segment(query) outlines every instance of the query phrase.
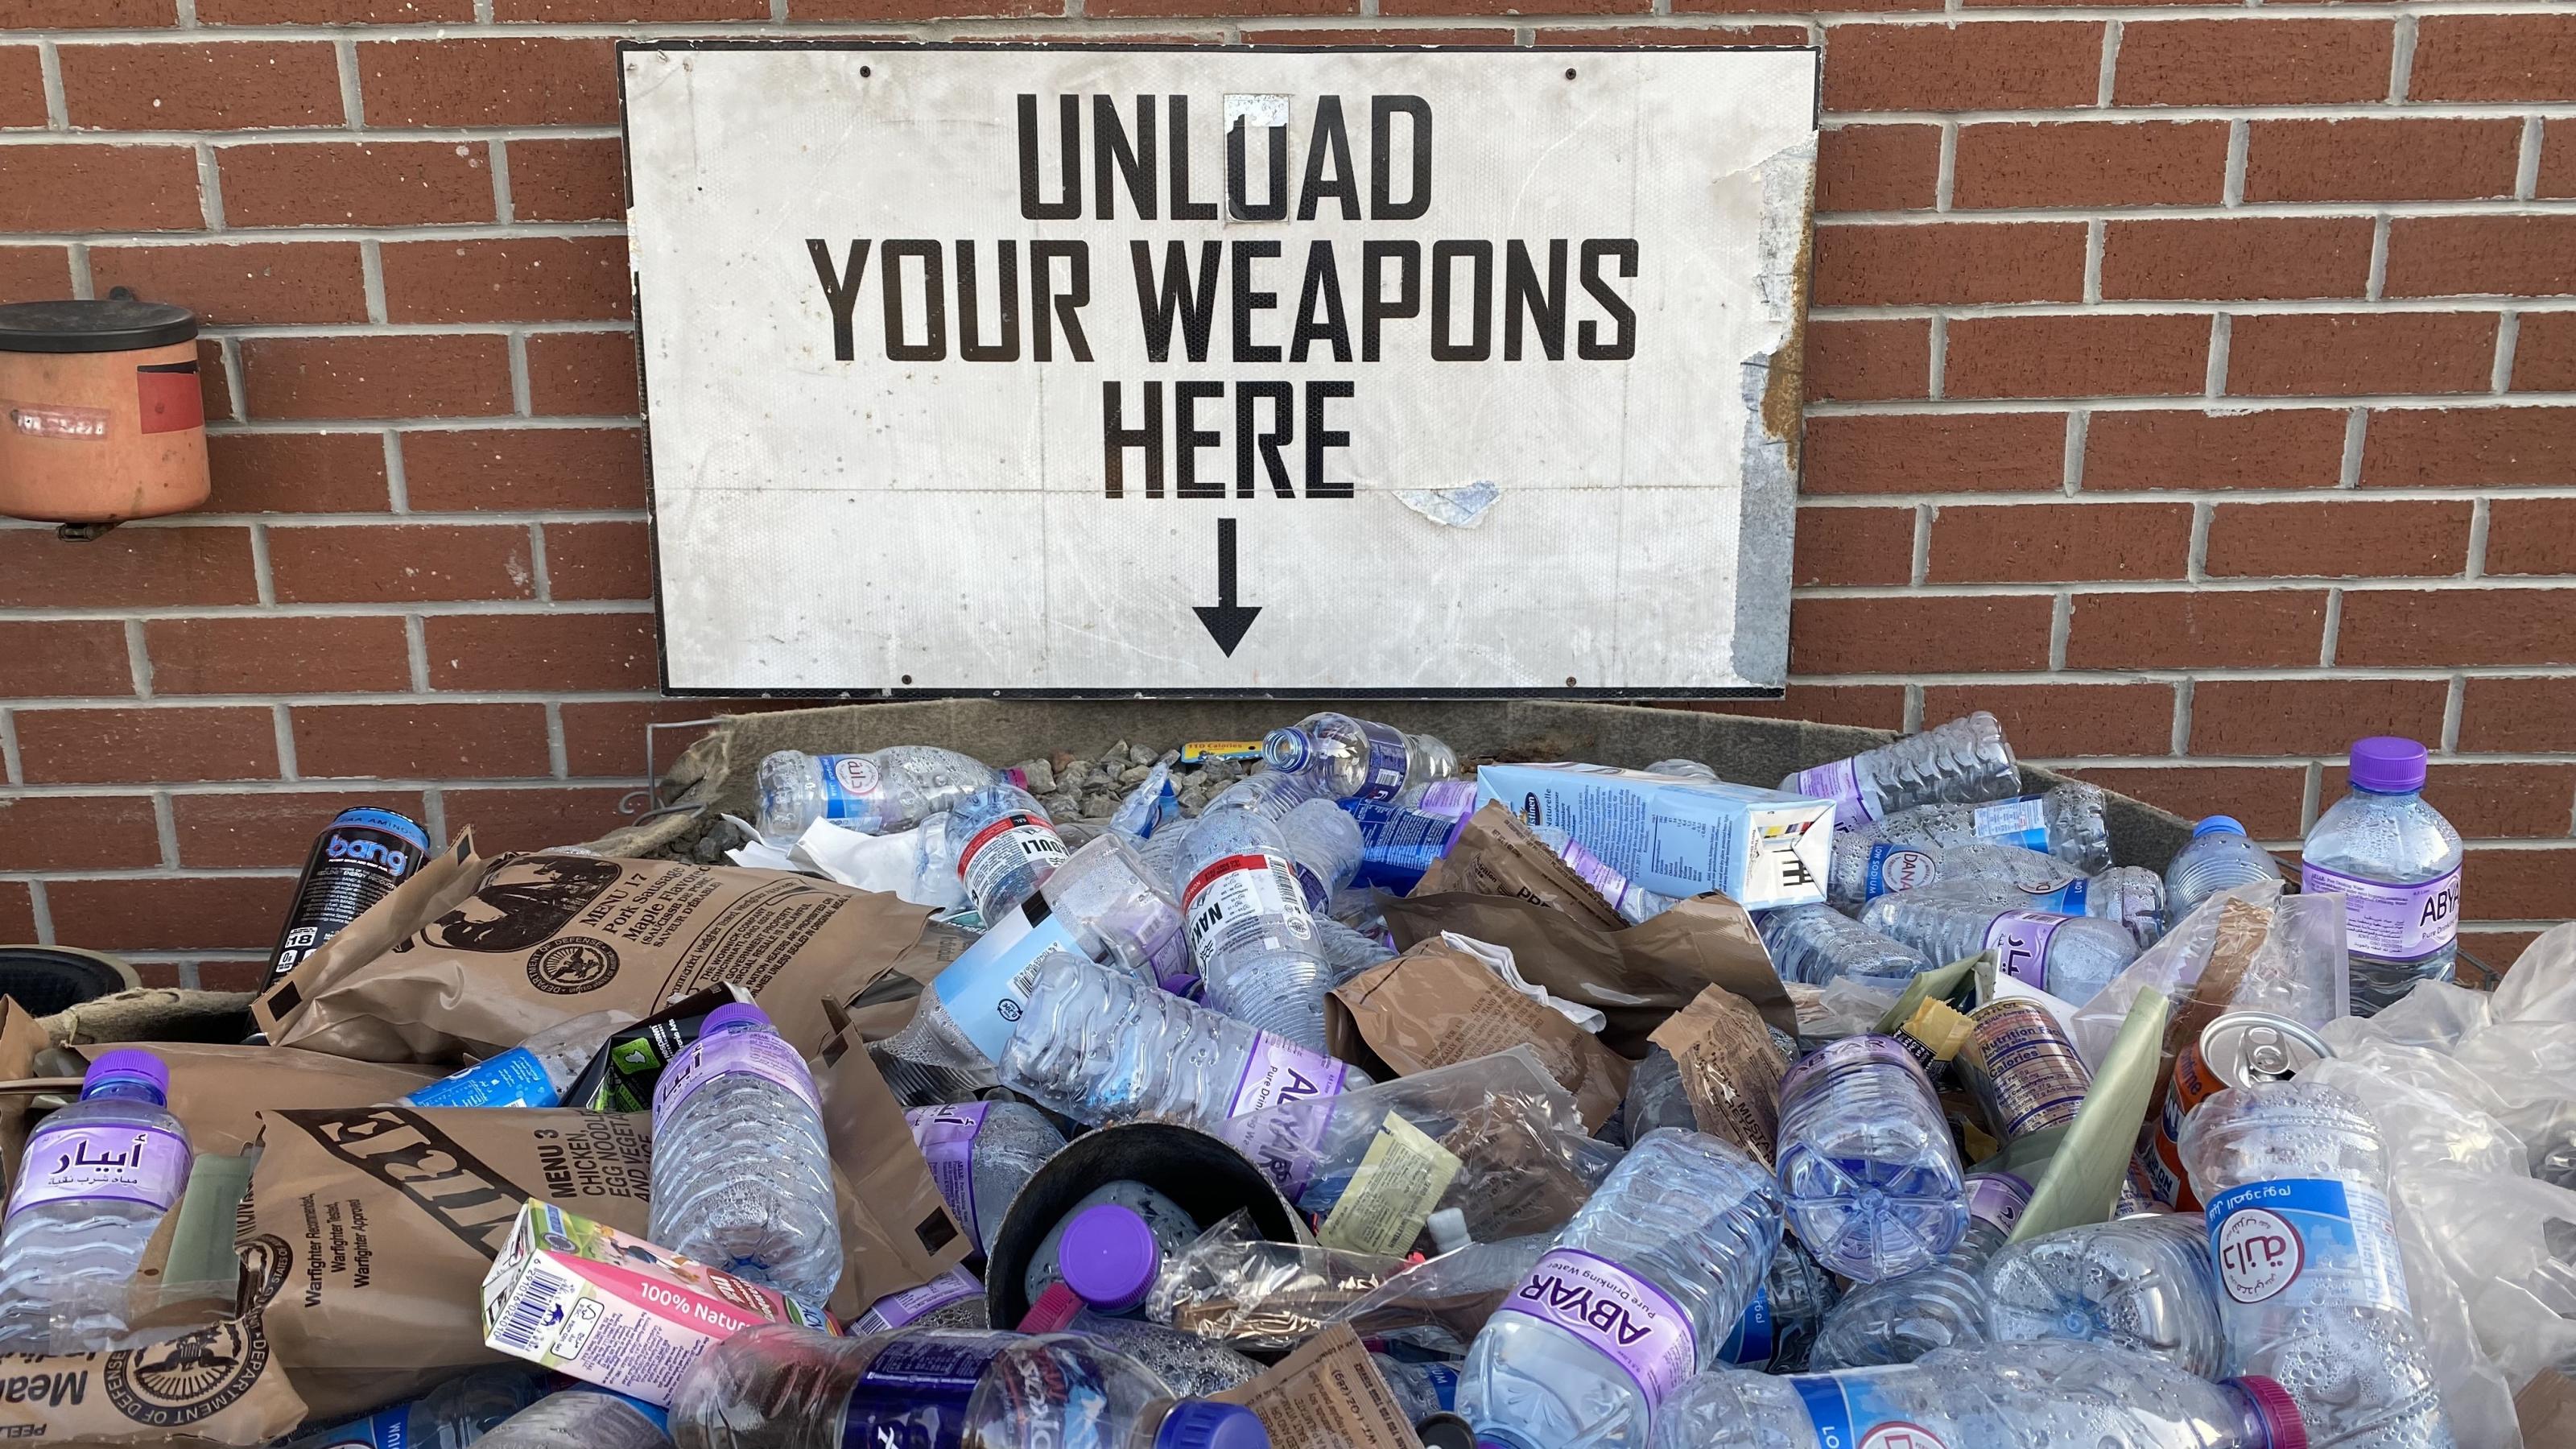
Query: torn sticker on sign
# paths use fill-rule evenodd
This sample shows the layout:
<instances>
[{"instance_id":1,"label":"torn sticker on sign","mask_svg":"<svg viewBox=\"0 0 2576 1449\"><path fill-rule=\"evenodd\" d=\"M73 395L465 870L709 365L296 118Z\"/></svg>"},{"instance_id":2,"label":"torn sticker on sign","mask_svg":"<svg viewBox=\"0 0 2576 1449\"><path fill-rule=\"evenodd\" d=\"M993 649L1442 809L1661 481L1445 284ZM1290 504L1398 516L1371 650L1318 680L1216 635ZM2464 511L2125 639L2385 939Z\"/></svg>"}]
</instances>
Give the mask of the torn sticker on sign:
<instances>
[{"instance_id":1,"label":"torn sticker on sign","mask_svg":"<svg viewBox=\"0 0 2576 1449\"><path fill-rule=\"evenodd\" d=\"M1491 481L1481 480L1455 489L1392 490L1394 497L1413 511L1443 526L1467 529L1477 528L1502 496L1499 487Z\"/></svg>"}]
</instances>

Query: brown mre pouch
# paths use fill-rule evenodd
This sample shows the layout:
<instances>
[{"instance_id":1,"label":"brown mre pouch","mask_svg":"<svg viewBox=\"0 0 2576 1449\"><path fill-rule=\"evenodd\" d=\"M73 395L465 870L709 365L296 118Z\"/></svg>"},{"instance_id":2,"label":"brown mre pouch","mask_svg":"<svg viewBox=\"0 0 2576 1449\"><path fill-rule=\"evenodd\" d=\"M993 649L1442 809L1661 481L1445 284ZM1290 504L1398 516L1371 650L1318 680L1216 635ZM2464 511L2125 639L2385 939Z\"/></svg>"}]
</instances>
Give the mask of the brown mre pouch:
<instances>
[{"instance_id":1,"label":"brown mre pouch","mask_svg":"<svg viewBox=\"0 0 2576 1449\"><path fill-rule=\"evenodd\" d=\"M347 1109L387 1103L441 1078L441 1069L373 1063L289 1048L176 1042L103 1044L72 1048L89 1060L111 1049L146 1049L163 1061L170 1071L169 1109L187 1129L191 1148L196 1154L238 1154L259 1138L262 1107L290 1106L308 1110Z\"/></svg>"},{"instance_id":2,"label":"brown mre pouch","mask_svg":"<svg viewBox=\"0 0 2576 1449\"><path fill-rule=\"evenodd\" d=\"M1699 1130L1735 1143L1767 1166L1774 1162L1781 1081L1787 1068L1758 1011L1745 998L1713 985L1652 1032L1650 1040L1670 1053L1679 1065L1681 1084Z\"/></svg>"},{"instance_id":3,"label":"brown mre pouch","mask_svg":"<svg viewBox=\"0 0 2576 1449\"><path fill-rule=\"evenodd\" d=\"M294 1429L308 1413L274 1354L258 1315L220 1321L151 1347L100 1354L10 1356L0 1362L0 1438L10 1442L68 1446L151 1445L157 1448L266 1445Z\"/></svg>"},{"instance_id":4,"label":"brown mre pouch","mask_svg":"<svg viewBox=\"0 0 2576 1449\"><path fill-rule=\"evenodd\" d=\"M1615 931L1627 923L1608 902L1547 845L1538 839L1518 815L1498 802L1488 802L1465 822L1447 853L1431 866L1409 894L1417 897L1453 893L1509 896L1552 908L1602 930Z\"/></svg>"},{"instance_id":5,"label":"brown mre pouch","mask_svg":"<svg viewBox=\"0 0 2576 1449\"><path fill-rule=\"evenodd\" d=\"M1274 1449L1420 1449L1420 1443L1400 1405L1352 1328L1336 1323L1257 1378L1213 1397L1249 1408L1262 1420Z\"/></svg>"},{"instance_id":6,"label":"brown mre pouch","mask_svg":"<svg viewBox=\"0 0 2576 1449\"><path fill-rule=\"evenodd\" d=\"M1482 961L1436 936L1347 982L1331 993L1371 1050L1401 1076L1525 1045L1533 1049L1547 1073L1574 1096L1586 1129L1597 1131L1622 1105L1632 1066L1559 1012L1513 989Z\"/></svg>"},{"instance_id":7,"label":"brown mre pouch","mask_svg":"<svg viewBox=\"0 0 2576 1449\"><path fill-rule=\"evenodd\" d=\"M927 1282L968 1257L973 1246L950 1212L900 1107L853 1028L836 1035L822 1050L816 1081L825 1133L836 1170L836 1197L844 1260L843 1275L827 1307L837 1318L851 1320L880 1298Z\"/></svg>"}]
</instances>

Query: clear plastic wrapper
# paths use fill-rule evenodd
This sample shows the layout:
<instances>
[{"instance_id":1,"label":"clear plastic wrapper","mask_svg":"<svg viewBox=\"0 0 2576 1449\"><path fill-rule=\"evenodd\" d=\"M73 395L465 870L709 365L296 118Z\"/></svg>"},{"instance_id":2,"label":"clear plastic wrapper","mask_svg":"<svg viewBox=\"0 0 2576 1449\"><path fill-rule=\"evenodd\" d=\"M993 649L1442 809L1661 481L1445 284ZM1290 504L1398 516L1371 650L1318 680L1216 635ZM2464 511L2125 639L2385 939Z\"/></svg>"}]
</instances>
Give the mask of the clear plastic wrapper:
<instances>
[{"instance_id":1,"label":"clear plastic wrapper","mask_svg":"<svg viewBox=\"0 0 2576 1449\"><path fill-rule=\"evenodd\" d=\"M1244 1210L1217 1223L1165 1263L1146 1302L1147 1318L1245 1352L1278 1353L1293 1349L1407 1266L1402 1257L1339 1251L1312 1244L1275 1242L1261 1237Z\"/></svg>"},{"instance_id":2,"label":"clear plastic wrapper","mask_svg":"<svg viewBox=\"0 0 2576 1449\"><path fill-rule=\"evenodd\" d=\"M1402 1269L1338 1311L1334 1317L1366 1336L1399 1340L1426 1351L1452 1356L1463 1354L1506 1295L1518 1287L1553 1243L1553 1234L1543 1233L1473 1244Z\"/></svg>"},{"instance_id":3,"label":"clear plastic wrapper","mask_svg":"<svg viewBox=\"0 0 2576 1449\"><path fill-rule=\"evenodd\" d=\"M2317 1028L2350 1012L2347 957L2345 953L2342 900L2333 896L2286 895L2276 884L2266 883L2226 890L2210 898L2076 1009L2071 1032L2088 1065L2097 1070L2135 1000L2151 989L2180 1004L2188 999L2213 953L2225 902L2235 900L2270 911L2271 927L2249 962L2226 1009L2263 1009Z\"/></svg>"}]
</instances>

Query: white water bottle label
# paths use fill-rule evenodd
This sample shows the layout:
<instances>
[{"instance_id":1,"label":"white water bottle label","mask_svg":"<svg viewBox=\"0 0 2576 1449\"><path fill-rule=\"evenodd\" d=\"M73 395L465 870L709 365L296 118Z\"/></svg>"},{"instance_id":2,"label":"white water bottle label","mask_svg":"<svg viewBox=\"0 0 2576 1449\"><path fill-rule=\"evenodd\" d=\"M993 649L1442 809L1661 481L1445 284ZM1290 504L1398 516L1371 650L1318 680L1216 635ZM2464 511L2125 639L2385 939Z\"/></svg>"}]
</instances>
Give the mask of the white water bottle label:
<instances>
[{"instance_id":1,"label":"white water bottle label","mask_svg":"<svg viewBox=\"0 0 2576 1449\"><path fill-rule=\"evenodd\" d=\"M652 1110L656 1123L665 1122L691 1095L723 1075L736 1074L760 1077L782 1087L819 1111L819 1101L805 1061L774 1031L735 1028L695 1042L678 1055L657 1082Z\"/></svg>"},{"instance_id":2,"label":"white water bottle label","mask_svg":"<svg viewBox=\"0 0 2576 1449\"><path fill-rule=\"evenodd\" d=\"M1978 807L1971 816L1974 835L1989 843L2013 845L2043 853L2048 852L2047 827L2044 797L2030 797L1999 802Z\"/></svg>"},{"instance_id":3,"label":"white water bottle label","mask_svg":"<svg viewBox=\"0 0 2576 1449\"><path fill-rule=\"evenodd\" d=\"M825 786L825 817L834 820L867 816L874 813L874 799L881 785L881 775L875 762L864 755L826 755L819 757Z\"/></svg>"},{"instance_id":4,"label":"white water bottle label","mask_svg":"<svg viewBox=\"0 0 2576 1449\"><path fill-rule=\"evenodd\" d=\"M2302 894L2338 894L2345 897L2347 937L2352 954L2390 961L2414 961L2429 957L2453 945L2459 918L2461 871L2457 867L2439 879L2406 886L2379 882L2307 864L2302 866Z\"/></svg>"},{"instance_id":5,"label":"white water bottle label","mask_svg":"<svg viewBox=\"0 0 2576 1449\"><path fill-rule=\"evenodd\" d=\"M1827 1374L1789 1375L1785 1380L1797 1395L1809 1419L1818 1449L1961 1449L1923 1425L1903 1417L1912 1410L1866 1377L1845 1378Z\"/></svg>"},{"instance_id":6,"label":"white water bottle label","mask_svg":"<svg viewBox=\"0 0 2576 1449\"><path fill-rule=\"evenodd\" d=\"M1194 962L1203 978L1223 959L1243 951L1305 949L1316 934L1301 889L1288 862L1266 852L1232 854L1209 863L1192 878L1183 896L1184 922Z\"/></svg>"},{"instance_id":7,"label":"white water bottle label","mask_svg":"<svg viewBox=\"0 0 2576 1449\"><path fill-rule=\"evenodd\" d=\"M1659 1403L1696 1370L1698 1359L1690 1321L1680 1304L1658 1287L1609 1260L1579 1250L1559 1248L1546 1253L1496 1311L1520 1313L1557 1326L1597 1350L1636 1381L1649 1405Z\"/></svg>"},{"instance_id":8,"label":"white water bottle label","mask_svg":"<svg viewBox=\"0 0 2576 1449\"><path fill-rule=\"evenodd\" d=\"M7 1213L12 1216L26 1208L70 1200L137 1203L166 1213L183 1190L193 1153L182 1135L156 1126L96 1123L39 1130L26 1145L20 1177L8 1199Z\"/></svg>"},{"instance_id":9,"label":"white water bottle label","mask_svg":"<svg viewBox=\"0 0 2576 1449\"><path fill-rule=\"evenodd\" d=\"M2230 1305L2276 1304L2283 1310L2312 1306L2369 1306L2402 1313L2410 1310L2400 1254L2385 1196L2374 1189L2330 1179L2275 1179L2230 1189L2211 1199L2205 1214L2220 1284Z\"/></svg>"},{"instance_id":10,"label":"white water bottle label","mask_svg":"<svg viewBox=\"0 0 2576 1449\"><path fill-rule=\"evenodd\" d=\"M1939 878L1939 867L1934 857L1927 852L1887 843L1876 843L1871 846L1864 881L1864 894L1870 898L1929 885Z\"/></svg>"},{"instance_id":11,"label":"white water bottle label","mask_svg":"<svg viewBox=\"0 0 2576 1449\"><path fill-rule=\"evenodd\" d=\"M1024 812L1011 812L989 823L966 844L959 857L959 875L970 900L979 901L1004 877L1026 865L1050 871L1063 862L1068 853L1059 835L1044 818Z\"/></svg>"},{"instance_id":12,"label":"white water bottle label","mask_svg":"<svg viewBox=\"0 0 2576 1449\"><path fill-rule=\"evenodd\" d=\"M2042 990L2047 989L2047 954L2052 937L2069 917L2040 911L2006 911L1990 919L1985 932L1984 947L1996 953L1998 971Z\"/></svg>"}]
</instances>

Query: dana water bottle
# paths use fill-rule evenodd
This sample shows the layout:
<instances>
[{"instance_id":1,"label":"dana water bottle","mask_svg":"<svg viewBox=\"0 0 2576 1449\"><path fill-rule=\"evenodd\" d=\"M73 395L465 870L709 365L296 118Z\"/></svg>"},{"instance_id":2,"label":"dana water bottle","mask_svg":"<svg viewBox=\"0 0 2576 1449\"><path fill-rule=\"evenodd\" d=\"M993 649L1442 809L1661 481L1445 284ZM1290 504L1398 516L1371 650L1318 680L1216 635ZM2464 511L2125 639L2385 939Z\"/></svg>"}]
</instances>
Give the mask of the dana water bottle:
<instances>
[{"instance_id":1,"label":"dana water bottle","mask_svg":"<svg viewBox=\"0 0 2576 1449\"><path fill-rule=\"evenodd\" d=\"M1777 1191L1759 1164L1735 1146L1705 1134L1666 1129L1642 1137L1490 1318L1469 1351L1457 1392L1457 1410L1491 1449L1642 1449L1658 1402L1707 1365L1763 1283L1781 1231Z\"/></svg>"},{"instance_id":2,"label":"dana water bottle","mask_svg":"<svg viewBox=\"0 0 2576 1449\"><path fill-rule=\"evenodd\" d=\"M910 828L973 792L999 782L1003 776L974 758L936 746L893 746L866 754L809 755L793 750L778 751L763 759L756 772L757 826L763 838L780 844L791 841L815 821L825 819L866 834L883 834Z\"/></svg>"},{"instance_id":3,"label":"dana water bottle","mask_svg":"<svg viewBox=\"0 0 2576 1449\"><path fill-rule=\"evenodd\" d=\"M1277 827L1250 810L1209 811L1198 818L1181 850L1176 878L1190 951L1210 1005L1258 1029L1317 1051L1323 1049L1325 964L1317 950L1317 934L1287 846Z\"/></svg>"},{"instance_id":4,"label":"dana water bottle","mask_svg":"<svg viewBox=\"0 0 2576 1449\"><path fill-rule=\"evenodd\" d=\"M968 794L951 808L950 837L959 849L955 867L968 897L982 920L991 923L1028 900L1069 854L1046 812L1026 791L1006 782Z\"/></svg>"},{"instance_id":5,"label":"dana water bottle","mask_svg":"<svg viewBox=\"0 0 2576 1449\"><path fill-rule=\"evenodd\" d=\"M1065 1139L1039 1111L1018 1102L976 1102L911 1109L904 1115L945 1200L966 1229L974 1251L984 1251L1017 1193L1044 1163L1065 1146Z\"/></svg>"},{"instance_id":6,"label":"dana water bottle","mask_svg":"<svg viewBox=\"0 0 2576 1449\"><path fill-rule=\"evenodd\" d=\"M1809 904L1755 912L1755 921L1781 979L1820 987L1846 975L1876 989L1900 994L1913 976L1937 964L1918 950L1865 927L1827 904Z\"/></svg>"},{"instance_id":7,"label":"dana water bottle","mask_svg":"<svg viewBox=\"0 0 2576 1449\"><path fill-rule=\"evenodd\" d=\"M2099 786L2071 780L2038 794L1977 804L1937 803L1913 807L1859 827L1856 834L1893 843L1943 846L1979 843L2017 846L2054 856L2087 873L2100 872L2112 864L2105 812L2107 795Z\"/></svg>"},{"instance_id":8,"label":"dana water bottle","mask_svg":"<svg viewBox=\"0 0 2576 1449\"><path fill-rule=\"evenodd\" d=\"M1914 1272L1859 1287L1844 1297L1826 1317L1811 1356L1812 1367L1826 1370L1912 1362L1938 1349L1977 1343L1987 1338L1987 1304L1977 1277L1980 1269L2009 1238L2031 1196L2028 1183L2009 1173L1970 1175L1966 1192L1971 1224L1959 1243L1939 1261Z\"/></svg>"},{"instance_id":9,"label":"dana water bottle","mask_svg":"<svg viewBox=\"0 0 2576 1449\"><path fill-rule=\"evenodd\" d=\"M1263 757L1272 771L1308 777L1331 799L1391 800L1411 787L1458 776L1455 752L1433 735L1412 733L1326 711L1308 717L1295 726L1271 731L1262 743Z\"/></svg>"},{"instance_id":10,"label":"dana water bottle","mask_svg":"<svg viewBox=\"0 0 2576 1449\"><path fill-rule=\"evenodd\" d=\"M2178 923L2206 899L2224 890L2281 880L2280 868L2268 852L2251 842L2240 822L2226 815L2213 815L2197 822L2191 840L2170 860L2164 874L2168 920Z\"/></svg>"},{"instance_id":11,"label":"dana water bottle","mask_svg":"<svg viewBox=\"0 0 2576 1449\"><path fill-rule=\"evenodd\" d=\"M2376 1129L2361 1104L2331 1086L2294 1079L2222 1090L2185 1119L2180 1145L2195 1191L2204 1203L2226 1343L2225 1370L2269 1376L2291 1390L2317 1444L2367 1444L2372 1449L2448 1449L2454 1442L2407 1294L2404 1270L2386 1196L2387 1158Z\"/></svg>"},{"instance_id":12,"label":"dana water bottle","mask_svg":"<svg viewBox=\"0 0 2576 1449\"><path fill-rule=\"evenodd\" d=\"M170 1080L166 1064L146 1050L104 1052L88 1066L79 1100L45 1117L27 1141L0 1231L0 1350L17 1353L88 1353L117 1347L126 1331L129 1294L146 1248L188 1180L193 1155L183 1126L166 1108Z\"/></svg>"},{"instance_id":13,"label":"dana water bottle","mask_svg":"<svg viewBox=\"0 0 2576 1449\"><path fill-rule=\"evenodd\" d=\"M547 1396L498 1425L477 1442L480 1449L671 1449L667 1412L603 1390L579 1386Z\"/></svg>"},{"instance_id":14,"label":"dana water bottle","mask_svg":"<svg viewBox=\"0 0 2576 1449\"><path fill-rule=\"evenodd\" d=\"M2354 1014L2366 1017L2395 1002L2421 981L2451 979L2460 906L2461 841L2454 827L2420 797L2426 777L2426 749L2419 743L2392 736L2357 740L2350 755L2350 793L2320 816L2306 837L2302 854L2302 893L2344 895Z\"/></svg>"},{"instance_id":15,"label":"dana water bottle","mask_svg":"<svg viewBox=\"0 0 2576 1449\"><path fill-rule=\"evenodd\" d=\"M2157 1361L2088 1342L1947 1348L1911 1364L1778 1377L1729 1368L1704 1375L1680 1391L1658 1417L1653 1449L1753 1449L2098 1449L2307 1449L2299 1411L2279 1385L2260 1377L2209 1382Z\"/></svg>"},{"instance_id":16,"label":"dana water bottle","mask_svg":"<svg viewBox=\"0 0 2576 1449\"><path fill-rule=\"evenodd\" d=\"M1972 803L2009 797L2019 792L2018 764L1997 720L1983 711L1851 757L1788 775L1779 786L1784 792L1835 802L1837 828L1851 829L1911 807L1937 802Z\"/></svg>"},{"instance_id":17,"label":"dana water bottle","mask_svg":"<svg viewBox=\"0 0 2576 1449\"><path fill-rule=\"evenodd\" d=\"M1891 1036L1863 1035L1836 1040L1796 1063L1781 1080L1777 1170L1790 1225L1826 1268L1859 1282L1875 1282L1927 1267L1958 1244L1969 1224L1964 1182L1954 1142L1929 1079L1914 1058Z\"/></svg>"},{"instance_id":18,"label":"dana water bottle","mask_svg":"<svg viewBox=\"0 0 2576 1449\"><path fill-rule=\"evenodd\" d=\"M1996 1342L2072 1339L2103 1343L2156 1357L2205 1378L2221 1372L2224 1344L2205 1224L2198 1214L2142 1213L2105 1222L2068 1228L2001 1248L1981 1273L1988 1301L1988 1331Z\"/></svg>"},{"instance_id":19,"label":"dana water bottle","mask_svg":"<svg viewBox=\"0 0 2576 1449\"><path fill-rule=\"evenodd\" d=\"M2138 956L2141 949L2132 930L2110 921L2062 914L2008 902L1983 889L1935 886L1872 899L1859 913L1863 925L1919 949L1936 962L1946 963L1993 950L1998 970L2074 1005L2082 1005Z\"/></svg>"},{"instance_id":20,"label":"dana water bottle","mask_svg":"<svg viewBox=\"0 0 2576 1449\"><path fill-rule=\"evenodd\" d=\"M828 1299L843 1267L832 1163L819 1116L816 1089L804 1062L756 1005L730 1002L707 1014L699 1039L672 1061L655 1086L649 1240L683 1256L818 1306Z\"/></svg>"},{"instance_id":21,"label":"dana water bottle","mask_svg":"<svg viewBox=\"0 0 2576 1449\"><path fill-rule=\"evenodd\" d=\"M612 1010L586 1014L540 1030L517 1047L422 1087L398 1100L397 1105L419 1108L480 1107L552 1108L558 1106L612 1034L637 1020L633 1013Z\"/></svg>"},{"instance_id":22,"label":"dana water bottle","mask_svg":"<svg viewBox=\"0 0 2576 1449\"><path fill-rule=\"evenodd\" d=\"M1268 1432L1248 1408L1175 1398L1168 1385L1133 1359L1079 1336L905 1331L847 1339L780 1324L763 1324L725 1339L706 1351L679 1384L670 1417L679 1449L1043 1449L1269 1449Z\"/></svg>"}]
</instances>

